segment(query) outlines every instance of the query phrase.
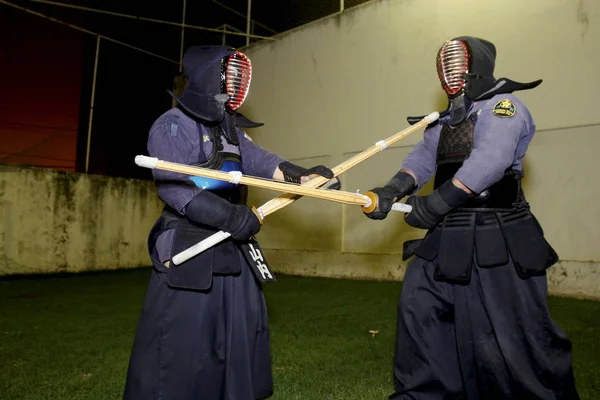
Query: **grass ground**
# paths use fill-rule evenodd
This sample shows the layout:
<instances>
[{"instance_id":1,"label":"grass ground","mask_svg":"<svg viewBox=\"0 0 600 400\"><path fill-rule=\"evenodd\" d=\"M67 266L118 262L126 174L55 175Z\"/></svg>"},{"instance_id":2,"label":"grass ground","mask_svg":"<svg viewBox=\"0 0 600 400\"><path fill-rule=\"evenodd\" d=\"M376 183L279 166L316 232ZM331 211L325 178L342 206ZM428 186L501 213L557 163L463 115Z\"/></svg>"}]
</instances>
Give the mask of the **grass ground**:
<instances>
[{"instance_id":1,"label":"grass ground","mask_svg":"<svg viewBox=\"0 0 600 400\"><path fill-rule=\"evenodd\" d=\"M33 277L0 281L0 399L120 399L133 337L149 275L149 268L107 273L52 277ZM324 399L385 399L392 389L391 373L397 300L402 286L398 283L369 282L278 276L278 283L266 287L271 331L276 399L295 400ZM582 399L600 400L600 302L557 298L550 298L553 317L573 340L575 373ZM368 331L373 329L380 331L374 338Z\"/></svg>"}]
</instances>

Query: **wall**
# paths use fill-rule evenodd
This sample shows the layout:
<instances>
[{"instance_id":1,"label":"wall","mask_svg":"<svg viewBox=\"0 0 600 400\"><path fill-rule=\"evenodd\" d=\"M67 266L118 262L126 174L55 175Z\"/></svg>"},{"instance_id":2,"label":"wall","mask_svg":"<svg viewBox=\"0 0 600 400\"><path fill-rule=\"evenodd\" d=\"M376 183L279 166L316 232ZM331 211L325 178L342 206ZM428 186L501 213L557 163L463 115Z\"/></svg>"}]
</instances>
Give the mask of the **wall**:
<instances>
[{"instance_id":1,"label":"wall","mask_svg":"<svg viewBox=\"0 0 600 400\"><path fill-rule=\"evenodd\" d=\"M75 272L135 267L151 265L146 244L148 232L161 211L162 206L157 197L152 181L147 181L71 173L41 168L0 165L0 275L64 272Z\"/></svg>"},{"instance_id":2,"label":"wall","mask_svg":"<svg viewBox=\"0 0 600 400\"><path fill-rule=\"evenodd\" d=\"M499 50L495 74L523 82L541 78L545 81L537 89L514 93L526 103L535 118L538 130L525 159L525 190L535 212L562 261L550 273L551 290L555 293L574 295L599 296L600 278L600 217L598 177L600 162L595 150L600 147L600 117L596 109L600 64L600 3L589 0L543 0L492 2L465 0L459 2L394 0L373 2L281 35L278 41L259 43L244 50L253 61L253 82L247 102L240 111L266 125L248 132L259 144L305 166L321 163L333 166L407 126L406 115L421 115L445 108L445 99L436 76L435 55L440 45L447 39L462 35L480 36L494 42ZM399 214L382 221L369 221L358 208L310 199L303 200L267 218L259 237L277 271L313 275L381 279L402 279L405 266L400 256L403 240L422 237L423 232L406 226ZM423 134L419 132L345 174L343 178L343 190L363 192L384 183L397 171L402 159ZM257 206L278 193L252 189L250 202Z\"/></svg>"}]
</instances>

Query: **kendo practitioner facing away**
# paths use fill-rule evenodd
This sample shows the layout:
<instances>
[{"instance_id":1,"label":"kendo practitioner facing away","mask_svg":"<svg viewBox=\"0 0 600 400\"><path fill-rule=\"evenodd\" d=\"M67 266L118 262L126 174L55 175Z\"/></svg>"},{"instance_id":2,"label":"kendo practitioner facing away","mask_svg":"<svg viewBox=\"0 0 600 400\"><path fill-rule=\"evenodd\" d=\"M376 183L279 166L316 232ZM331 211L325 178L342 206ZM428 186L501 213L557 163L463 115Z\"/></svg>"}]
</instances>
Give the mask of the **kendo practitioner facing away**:
<instances>
[{"instance_id":1,"label":"kendo practitioner facing away","mask_svg":"<svg viewBox=\"0 0 600 400\"><path fill-rule=\"evenodd\" d=\"M496 80L493 75L496 53L495 46L488 41L472 37L459 37L443 44L437 55L438 76L449 100L449 106L437 123L426 128L423 139L407 155L400 170L385 186L371 189L378 197L378 208L367 217L378 220L385 218L393 202L411 194L406 201L414 209L404 217L410 226L428 230L423 240L405 242L403 259L416 256L407 267L399 304L394 370L395 393L389 399L415 400L578 399L573 376L571 343L565 334L552 320L547 305L547 269L557 262L558 256L545 239L542 229L532 213L521 188L523 172L522 160L535 131L535 124L526 106L512 92L536 87L542 80L524 84L503 78ZM434 191L428 196L413 195L434 176ZM421 118L409 118L411 124Z\"/></svg>"},{"instance_id":2,"label":"kendo practitioner facing away","mask_svg":"<svg viewBox=\"0 0 600 400\"><path fill-rule=\"evenodd\" d=\"M153 174L159 197L165 204L164 211L150 232L148 245L153 269L134 341L123 398L134 400L256 400L272 395L273 391L267 311L261 285L274 277L257 268L258 261L267 266L253 237L260 229L260 220L246 204L246 186L154 169ZM185 53L182 66L189 83L180 99L170 92L180 104L159 117L150 129L147 147L150 156L163 160L225 171L241 171L249 175L298 183L319 175L333 179L333 172L324 166L307 169L293 164L253 143L241 128L260 126L234 111L245 101L251 81L251 62L244 53L222 46L194 46ZM232 237L179 265L170 264L170 258L220 230L230 233ZM339 180L332 180L330 188L339 189Z\"/></svg>"}]
</instances>

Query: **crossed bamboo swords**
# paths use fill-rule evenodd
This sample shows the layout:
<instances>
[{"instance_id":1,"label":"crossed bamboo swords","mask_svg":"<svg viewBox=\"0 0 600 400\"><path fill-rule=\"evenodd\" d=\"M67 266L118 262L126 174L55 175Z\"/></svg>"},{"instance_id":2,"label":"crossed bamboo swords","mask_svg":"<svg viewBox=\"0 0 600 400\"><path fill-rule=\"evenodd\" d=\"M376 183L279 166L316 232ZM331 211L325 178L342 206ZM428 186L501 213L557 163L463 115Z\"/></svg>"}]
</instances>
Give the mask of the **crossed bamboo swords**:
<instances>
[{"instance_id":1,"label":"crossed bamboo swords","mask_svg":"<svg viewBox=\"0 0 600 400\"><path fill-rule=\"evenodd\" d=\"M239 171L224 172L165 161L150 157L139 155L135 159L137 166L153 169L158 169L195 176L200 176L230 182L236 184L241 184L284 192L284 194L272 199L258 208L252 207L261 224L265 217L291 204L303 196L307 196L350 205L360 205L367 214L374 211L378 203L377 195L372 192L366 192L365 195L344 191L325 189L330 179L320 176L312 179L301 185L273 181L268 179L245 176ZM384 149L437 120L439 116L439 112L433 112L417 123L395 134L384 140L379 141L373 146L331 169L335 178ZM172 261L176 266L184 262L230 237L230 233L220 231L172 257ZM393 211L411 212L411 206L396 202L392 207Z\"/></svg>"}]
</instances>

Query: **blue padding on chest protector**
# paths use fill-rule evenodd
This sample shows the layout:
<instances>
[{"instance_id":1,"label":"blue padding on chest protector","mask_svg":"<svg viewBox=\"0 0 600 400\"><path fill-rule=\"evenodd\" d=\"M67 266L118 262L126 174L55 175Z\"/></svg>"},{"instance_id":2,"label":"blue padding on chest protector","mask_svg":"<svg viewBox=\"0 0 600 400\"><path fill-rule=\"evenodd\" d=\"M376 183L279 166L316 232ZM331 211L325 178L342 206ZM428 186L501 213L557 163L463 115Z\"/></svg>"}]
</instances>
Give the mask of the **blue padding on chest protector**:
<instances>
[{"instance_id":1,"label":"blue padding on chest protector","mask_svg":"<svg viewBox=\"0 0 600 400\"><path fill-rule=\"evenodd\" d=\"M222 190L233 189L239 186L228 182L227 182L204 177L198 176L190 176L189 179L199 188L206 190ZM232 161L225 161L220 171L224 172L239 171L243 173L242 166L240 162Z\"/></svg>"}]
</instances>

